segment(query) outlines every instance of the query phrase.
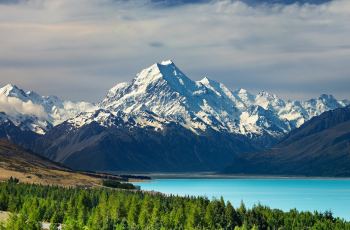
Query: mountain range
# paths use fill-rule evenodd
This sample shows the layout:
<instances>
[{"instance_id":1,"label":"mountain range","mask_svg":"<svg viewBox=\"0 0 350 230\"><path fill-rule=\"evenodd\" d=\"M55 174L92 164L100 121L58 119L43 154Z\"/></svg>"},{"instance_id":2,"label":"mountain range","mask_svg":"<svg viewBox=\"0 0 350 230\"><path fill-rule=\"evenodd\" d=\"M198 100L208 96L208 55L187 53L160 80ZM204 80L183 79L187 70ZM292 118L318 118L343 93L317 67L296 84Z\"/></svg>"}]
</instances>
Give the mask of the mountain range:
<instances>
[{"instance_id":1,"label":"mountain range","mask_svg":"<svg viewBox=\"0 0 350 230\"><path fill-rule=\"evenodd\" d=\"M350 176L350 105L344 108L340 108L322 113L321 115L311 119L298 128L293 130L276 145L272 148L261 152L253 152L242 154L233 159L231 165L222 170L221 173L226 174L258 174L291 175L322 176Z\"/></svg>"},{"instance_id":2,"label":"mountain range","mask_svg":"<svg viewBox=\"0 0 350 230\"><path fill-rule=\"evenodd\" d=\"M22 146L27 147L37 138L44 134L50 129L68 119L77 115L81 112L86 111L93 110L97 108L95 104L85 102L65 101L58 99L55 95L45 96L41 96L32 91L26 93L21 89L14 85L9 84L0 89L0 138L18 144Z\"/></svg>"},{"instance_id":3,"label":"mountain range","mask_svg":"<svg viewBox=\"0 0 350 230\"><path fill-rule=\"evenodd\" d=\"M261 151L272 146L292 130L299 127L306 121L327 111L344 107L350 103L348 100L336 100L333 96L323 94L319 98L306 101L283 101L274 94L263 92L253 95L243 89L231 91L221 83L205 78L200 81L192 81L171 61L159 62L143 70L129 82L116 84L97 105L85 102L77 102L63 101L54 96L40 96L31 91L26 93L11 84L0 89L0 101L7 105L0 115L0 137L28 147L56 161L77 169L102 170L163 171L190 171L219 170L228 164L232 158L244 152ZM20 138L19 132L28 133Z\"/></svg>"}]
</instances>

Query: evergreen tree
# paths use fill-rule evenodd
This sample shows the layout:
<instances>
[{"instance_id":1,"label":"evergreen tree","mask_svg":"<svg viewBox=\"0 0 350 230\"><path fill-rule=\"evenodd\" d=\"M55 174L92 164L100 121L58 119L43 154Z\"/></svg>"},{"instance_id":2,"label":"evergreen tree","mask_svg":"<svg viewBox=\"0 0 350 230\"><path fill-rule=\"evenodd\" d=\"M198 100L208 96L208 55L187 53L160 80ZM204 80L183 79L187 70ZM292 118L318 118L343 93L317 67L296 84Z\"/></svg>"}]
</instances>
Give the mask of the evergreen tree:
<instances>
[{"instance_id":1,"label":"evergreen tree","mask_svg":"<svg viewBox=\"0 0 350 230\"><path fill-rule=\"evenodd\" d=\"M229 229L235 227L235 226L239 226L241 225L239 217L236 211L232 205L231 205L230 201L227 201L227 204L225 210L225 215L226 225Z\"/></svg>"},{"instance_id":2,"label":"evergreen tree","mask_svg":"<svg viewBox=\"0 0 350 230\"><path fill-rule=\"evenodd\" d=\"M186 219L183 207L181 206L177 209L176 210L176 214L174 220L174 222L175 228L179 229L183 229L184 228Z\"/></svg>"},{"instance_id":3,"label":"evergreen tree","mask_svg":"<svg viewBox=\"0 0 350 230\"><path fill-rule=\"evenodd\" d=\"M150 219L152 215L153 204L152 204L151 200L151 196L148 194L146 194L142 204L140 213L138 221L139 225L141 229L145 229L149 224Z\"/></svg>"},{"instance_id":4,"label":"evergreen tree","mask_svg":"<svg viewBox=\"0 0 350 230\"><path fill-rule=\"evenodd\" d=\"M51 225L50 226L50 230L57 230L57 229L59 225L59 221L60 223L59 217L57 213L58 212L54 212L54 213L50 221Z\"/></svg>"},{"instance_id":5,"label":"evergreen tree","mask_svg":"<svg viewBox=\"0 0 350 230\"><path fill-rule=\"evenodd\" d=\"M201 218L198 211L197 206L194 204L192 204L192 206L188 214L187 223L187 228L192 229L198 227L198 226L200 222L200 218Z\"/></svg>"},{"instance_id":6,"label":"evergreen tree","mask_svg":"<svg viewBox=\"0 0 350 230\"><path fill-rule=\"evenodd\" d=\"M161 207L162 209L161 200L159 199L158 198L155 202L152 213L151 220L150 224L152 228L160 229L161 223L161 216L162 212Z\"/></svg>"},{"instance_id":7,"label":"evergreen tree","mask_svg":"<svg viewBox=\"0 0 350 230\"><path fill-rule=\"evenodd\" d=\"M127 222L129 226L134 226L132 225L137 224L138 214L138 201L136 195L134 195L131 202L130 207L127 218Z\"/></svg>"},{"instance_id":8,"label":"evergreen tree","mask_svg":"<svg viewBox=\"0 0 350 230\"><path fill-rule=\"evenodd\" d=\"M83 224L77 220L73 218L70 218L65 222L66 226L65 225L64 230L79 230L83 229Z\"/></svg>"},{"instance_id":9,"label":"evergreen tree","mask_svg":"<svg viewBox=\"0 0 350 230\"><path fill-rule=\"evenodd\" d=\"M102 215L100 207L99 206L92 212L91 217L93 218L89 219L92 221L88 224L91 226L89 226L91 230L98 230L102 229L103 223L103 215Z\"/></svg>"},{"instance_id":10,"label":"evergreen tree","mask_svg":"<svg viewBox=\"0 0 350 230\"><path fill-rule=\"evenodd\" d=\"M207 229L215 229L215 225L216 225L215 221L216 217L215 219L215 214L213 208L212 209L212 204L208 204L206 211L205 220L206 225L205 223L205 225Z\"/></svg>"},{"instance_id":11,"label":"evergreen tree","mask_svg":"<svg viewBox=\"0 0 350 230\"><path fill-rule=\"evenodd\" d=\"M161 194L154 195L137 192L120 191L109 189L82 189L64 188L56 186L48 186L29 184L16 184L12 182L0 183L0 203L1 207L9 208L13 212L4 224L0 224L0 229L41 229L39 222L48 221L52 222L51 229L56 228L59 222L66 225L66 230L87 229L99 229L103 230L116 229L234 229L239 230L250 229L273 230L296 229L335 229L350 230L350 223L341 219L334 217L330 211L323 212L299 212L295 209L285 212L275 209L271 210L268 206L254 205L252 209L247 209L242 201L239 208L235 209L228 200L226 206L222 198L209 200L205 197L189 197L165 196Z\"/></svg>"},{"instance_id":12,"label":"evergreen tree","mask_svg":"<svg viewBox=\"0 0 350 230\"><path fill-rule=\"evenodd\" d=\"M7 200L8 196L5 194L5 190L3 189L0 194L0 210L5 211L9 210L8 209L8 198Z\"/></svg>"}]
</instances>

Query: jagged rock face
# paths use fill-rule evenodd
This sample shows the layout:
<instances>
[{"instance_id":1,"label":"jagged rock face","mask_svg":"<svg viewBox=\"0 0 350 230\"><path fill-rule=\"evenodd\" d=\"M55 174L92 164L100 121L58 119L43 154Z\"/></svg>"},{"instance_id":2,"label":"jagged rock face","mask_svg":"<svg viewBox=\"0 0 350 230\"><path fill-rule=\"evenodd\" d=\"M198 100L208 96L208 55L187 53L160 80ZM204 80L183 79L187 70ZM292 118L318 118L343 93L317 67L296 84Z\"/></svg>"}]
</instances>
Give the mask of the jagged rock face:
<instances>
[{"instance_id":1,"label":"jagged rock face","mask_svg":"<svg viewBox=\"0 0 350 230\"><path fill-rule=\"evenodd\" d=\"M235 174L239 173L250 174L298 175L313 176L350 176L350 105L345 108L341 108L325 112L320 115L311 119L298 128L293 130L275 146L268 150L257 153L257 152L248 153L237 156L228 167L221 171L223 173Z\"/></svg>"}]
</instances>

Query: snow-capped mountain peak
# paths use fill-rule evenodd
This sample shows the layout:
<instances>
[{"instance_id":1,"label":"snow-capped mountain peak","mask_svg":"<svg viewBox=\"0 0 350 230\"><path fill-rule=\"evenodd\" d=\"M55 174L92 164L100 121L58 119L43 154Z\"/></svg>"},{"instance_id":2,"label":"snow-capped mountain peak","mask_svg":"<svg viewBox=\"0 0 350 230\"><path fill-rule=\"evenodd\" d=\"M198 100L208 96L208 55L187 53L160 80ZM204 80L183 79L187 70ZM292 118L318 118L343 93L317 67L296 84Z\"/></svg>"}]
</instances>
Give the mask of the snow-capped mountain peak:
<instances>
[{"instance_id":1,"label":"snow-capped mountain peak","mask_svg":"<svg viewBox=\"0 0 350 230\"><path fill-rule=\"evenodd\" d=\"M268 101L281 101L281 99L275 94L270 94L267 92L264 91L259 93L258 94L256 97L258 99L262 98Z\"/></svg>"},{"instance_id":2,"label":"snow-capped mountain peak","mask_svg":"<svg viewBox=\"0 0 350 230\"><path fill-rule=\"evenodd\" d=\"M143 70L138 74L136 76L132 83L133 86L131 91L135 94L141 94L145 93L150 90L155 86L161 84L164 86L166 85L170 87L174 90L178 92L182 92L193 91L196 87L195 83L185 76L185 74L180 71L175 65L172 61L166 61L164 62L155 64L150 67Z\"/></svg>"},{"instance_id":3,"label":"snow-capped mountain peak","mask_svg":"<svg viewBox=\"0 0 350 230\"><path fill-rule=\"evenodd\" d=\"M276 113L285 107L285 102L279 98L276 94L272 94L272 95L267 92L263 91L264 92L260 92L255 98L255 104L257 104L261 106L265 109L268 109L273 111Z\"/></svg>"},{"instance_id":4,"label":"snow-capped mountain peak","mask_svg":"<svg viewBox=\"0 0 350 230\"><path fill-rule=\"evenodd\" d=\"M170 121L178 122L185 127L192 130L198 130L199 126L204 132L209 126L215 130L226 130L226 132L241 133L239 124L240 116L250 105L254 104L254 97L245 91L241 90L241 94L236 94L232 92L223 84L206 77L200 81L195 82L188 78L183 72L178 69L174 63L170 61L160 63L162 64L157 63L143 70L129 83L118 84L110 90L105 99L100 103L100 107L112 111L121 111L127 114L147 110ZM257 128L249 130L256 132ZM199 125L202 121L206 125Z\"/></svg>"},{"instance_id":5,"label":"snow-capped mountain peak","mask_svg":"<svg viewBox=\"0 0 350 230\"><path fill-rule=\"evenodd\" d=\"M131 82L118 84L109 91L105 99L100 103L100 107L110 111L121 111L126 114L135 113L142 111L149 111L167 120L177 122L191 130L198 126L197 121L204 122L205 126L199 126L204 129L210 127L216 130L226 130L226 132L250 134L248 133L262 134L263 129L272 135L277 136L289 132L292 128L300 125L305 121L316 115L320 112L338 107L342 105L328 96L323 95L322 98L314 99L319 103L305 102L285 102L279 98L276 94L270 94L264 91L255 96L243 89L239 89L235 91L231 91L223 84L206 77L199 81L193 81L186 76L171 60L157 63L141 71ZM275 127L277 133L273 131L271 127Z\"/></svg>"},{"instance_id":6,"label":"snow-capped mountain peak","mask_svg":"<svg viewBox=\"0 0 350 230\"><path fill-rule=\"evenodd\" d=\"M338 104L339 104L337 100L331 95L325 94L321 94L319 98L317 99L331 106L336 106L334 107L338 108Z\"/></svg>"},{"instance_id":7,"label":"snow-capped mountain peak","mask_svg":"<svg viewBox=\"0 0 350 230\"><path fill-rule=\"evenodd\" d=\"M0 89L0 95L5 95L9 97L14 97L20 99L22 101L28 101L26 93L21 89L20 89L15 85L9 84Z\"/></svg>"},{"instance_id":8,"label":"snow-capped mountain peak","mask_svg":"<svg viewBox=\"0 0 350 230\"><path fill-rule=\"evenodd\" d=\"M171 60L167 60L169 61L163 61L162 60L161 65L174 65L173 61Z\"/></svg>"},{"instance_id":9,"label":"snow-capped mountain peak","mask_svg":"<svg viewBox=\"0 0 350 230\"><path fill-rule=\"evenodd\" d=\"M7 85L1 88L0 89L0 94L3 94L8 96L9 94L10 96L11 91L19 91L19 90L16 85L8 84Z\"/></svg>"},{"instance_id":10,"label":"snow-capped mountain peak","mask_svg":"<svg viewBox=\"0 0 350 230\"><path fill-rule=\"evenodd\" d=\"M43 134L55 125L61 123L69 118L73 117L83 111L92 110L97 108L94 104L83 102L63 101L53 95L45 96L41 96L33 91L30 91L26 93L15 85L9 84L0 89L0 111L7 115L7 119L11 120L14 124L24 130L28 129L39 134Z\"/></svg>"},{"instance_id":11,"label":"snow-capped mountain peak","mask_svg":"<svg viewBox=\"0 0 350 230\"><path fill-rule=\"evenodd\" d=\"M29 91L26 93L27 97L28 97L33 101L34 101L38 102L43 100L42 97L35 92L33 91Z\"/></svg>"},{"instance_id":12,"label":"snow-capped mountain peak","mask_svg":"<svg viewBox=\"0 0 350 230\"><path fill-rule=\"evenodd\" d=\"M209 77L204 77L203 79L199 81L201 83L205 85L210 85L212 81L213 82L214 81L208 78Z\"/></svg>"}]
</instances>

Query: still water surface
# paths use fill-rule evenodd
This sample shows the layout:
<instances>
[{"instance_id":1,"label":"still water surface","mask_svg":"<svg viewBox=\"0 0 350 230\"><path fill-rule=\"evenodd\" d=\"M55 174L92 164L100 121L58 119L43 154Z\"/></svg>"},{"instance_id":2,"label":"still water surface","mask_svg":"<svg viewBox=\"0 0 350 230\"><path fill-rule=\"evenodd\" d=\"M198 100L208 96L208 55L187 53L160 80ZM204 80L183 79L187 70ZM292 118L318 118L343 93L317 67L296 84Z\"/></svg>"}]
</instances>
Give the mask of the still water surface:
<instances>
[{"instance_id":1,"label":"still water surface","mask_svg":"<svg viewBox=\"0 0 350 230\"><path fill-rule=\"evenodd\" d=\"M350 180L324 179L157 179L150 183L133 183L141 186L142 190L153 190L168 194L181 195L186 195L205 196L209 198L215 197L219 199L222 195L226 202L228 200L236 207L240 205L241 199L245 203L246 207L250 208L259 202L272 208L277 208L286 211L295 208L300 211L312 211L317 210L323 212L330 209L336 216L350 221Z\"/></svg>"}]
</instances>

